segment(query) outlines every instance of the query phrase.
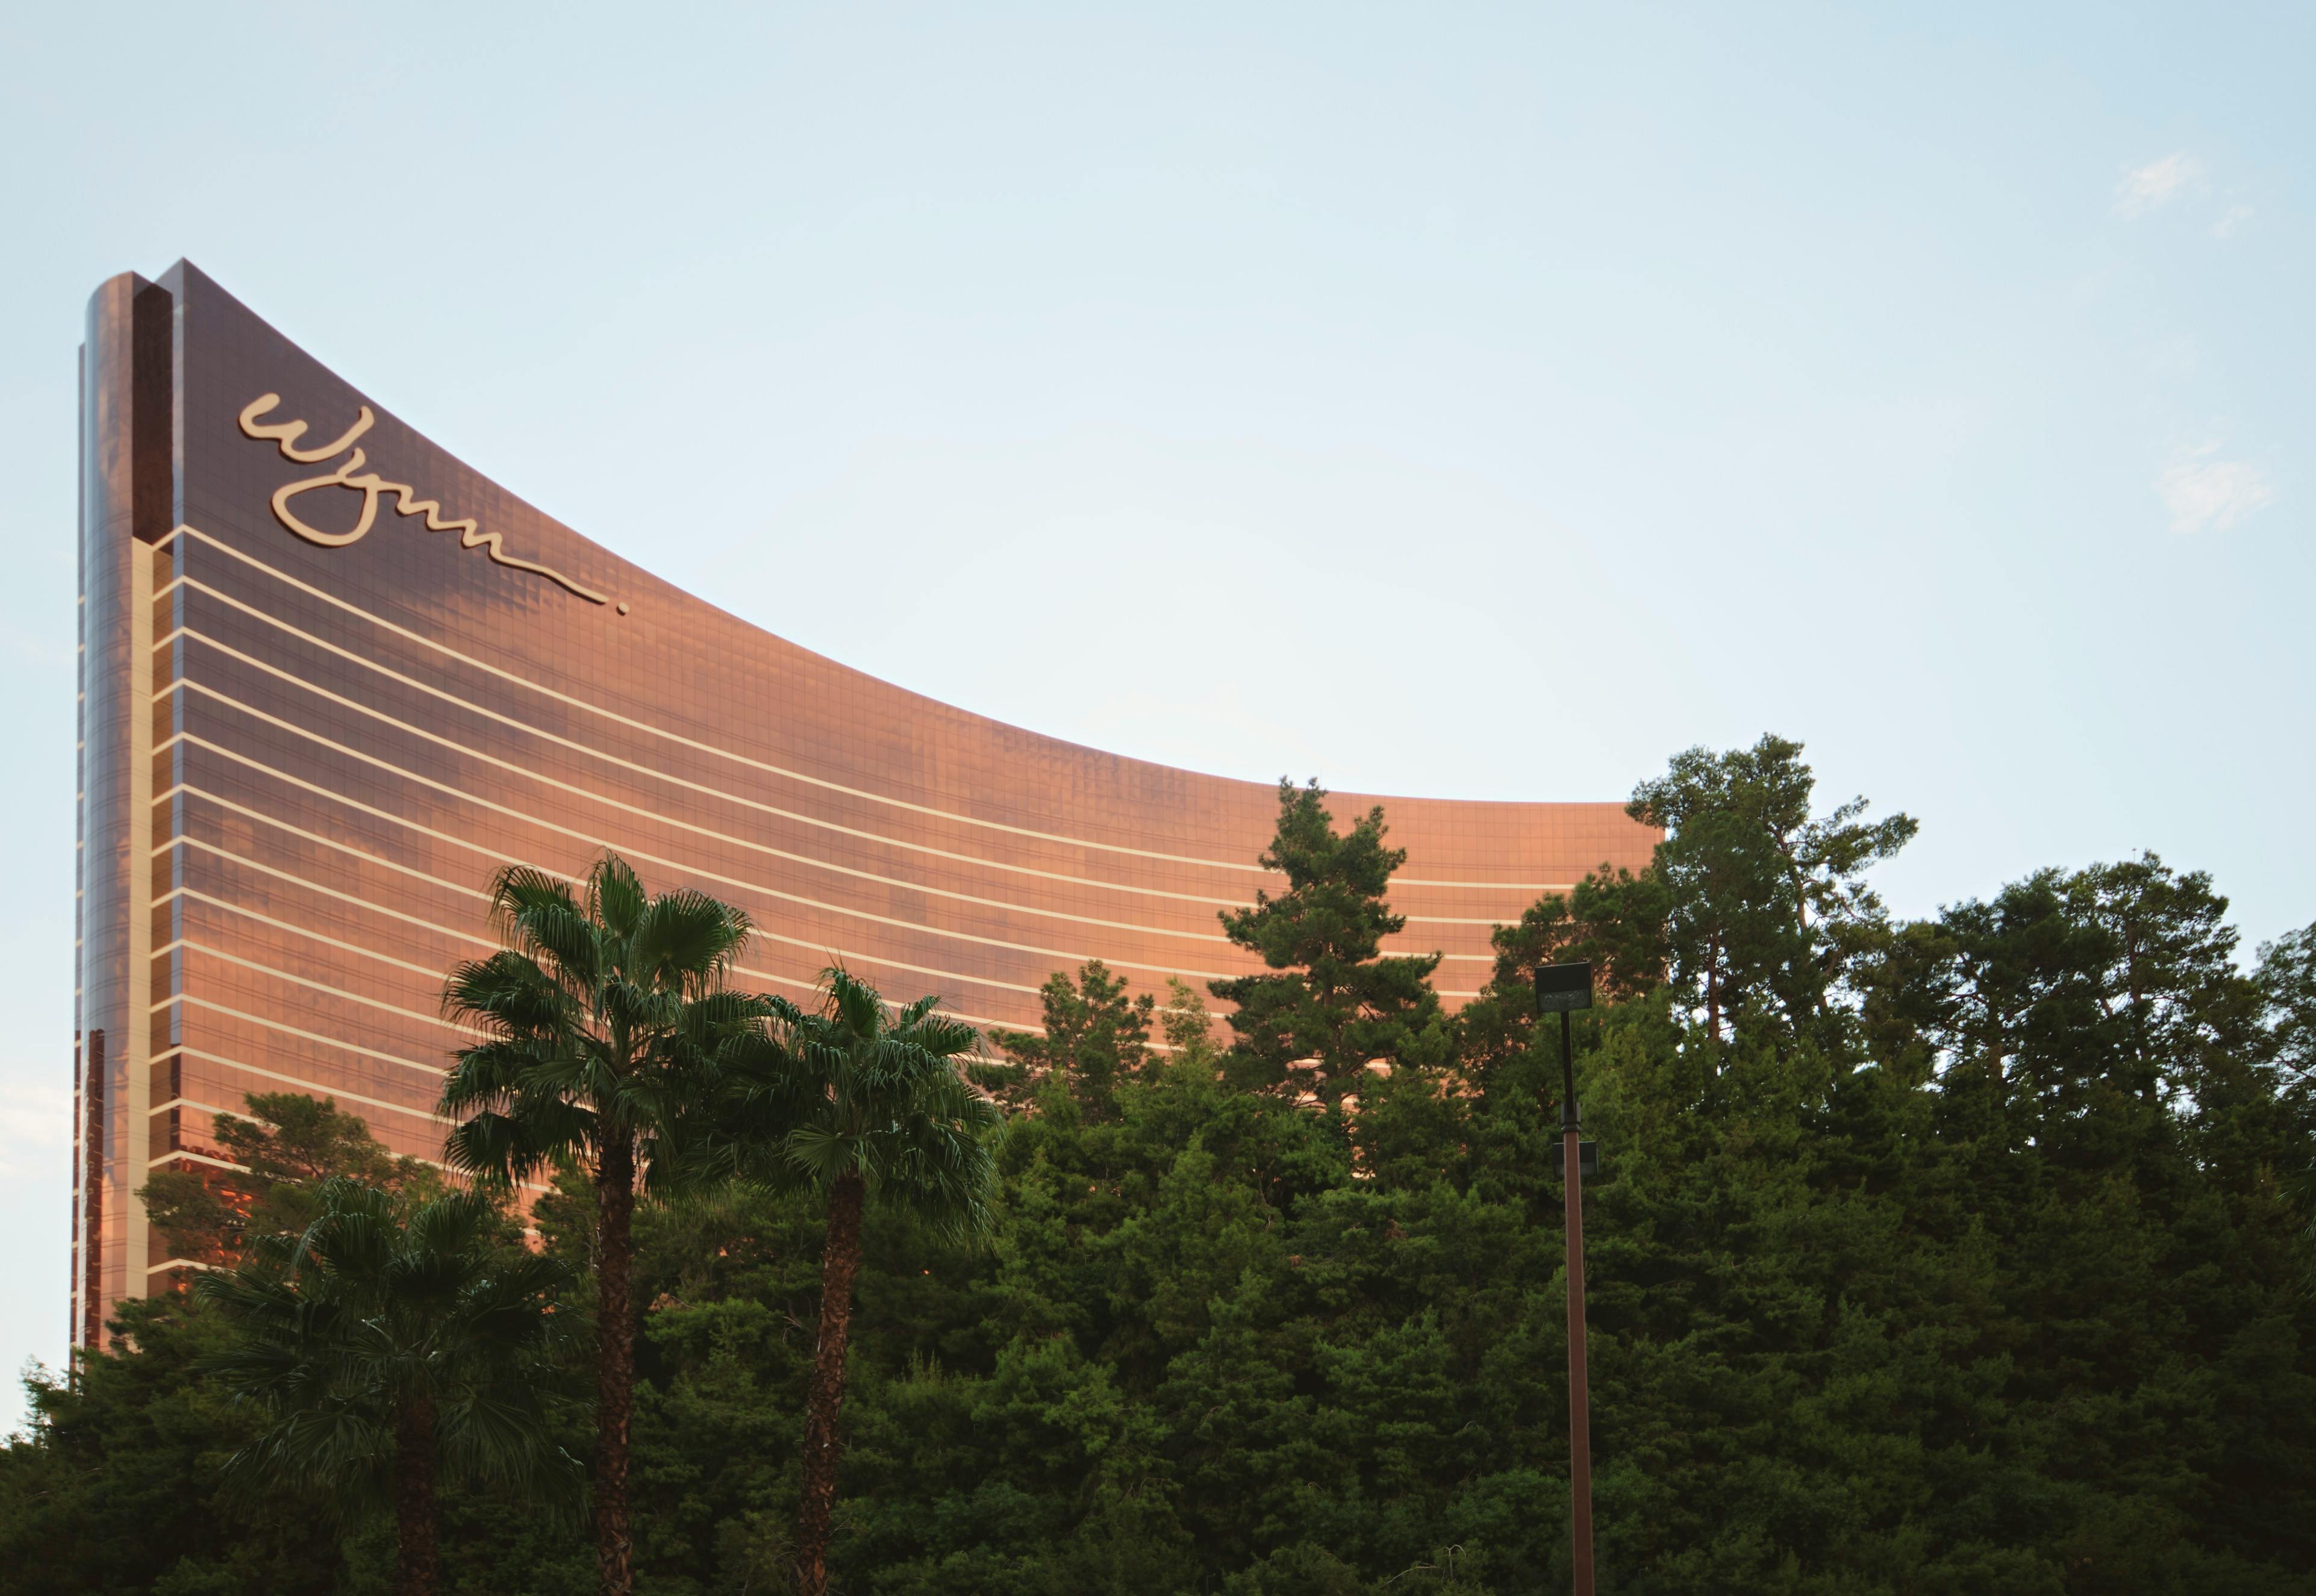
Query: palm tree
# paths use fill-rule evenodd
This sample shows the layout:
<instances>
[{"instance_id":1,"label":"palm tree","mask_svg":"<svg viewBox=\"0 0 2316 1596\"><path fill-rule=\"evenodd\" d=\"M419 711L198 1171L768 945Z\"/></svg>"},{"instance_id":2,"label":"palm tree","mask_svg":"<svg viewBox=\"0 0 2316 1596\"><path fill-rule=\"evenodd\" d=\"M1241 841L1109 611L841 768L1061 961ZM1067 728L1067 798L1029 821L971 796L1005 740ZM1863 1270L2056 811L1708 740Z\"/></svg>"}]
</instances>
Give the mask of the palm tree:
<instances>
[{"instance_id":1,"label":"palm tree","mask_svg":"<svg viewBox=\"0 0 2316 1596\"><path fill-rule=\"evenodd\" d=\"M463 1120L448 1141L454 1165L507 1185L569 1157L592 1165L597 1204L597 1386L594 1496L599 1574L604 1596L628 1596L634 1574L627 1496L634 1355L631 1222L639 1183L659 1190L673 1186L713 1096L717 1049L729 1036L762 1023L768 1002L726 988L724 979L752 929L741 911L692 890L648 895L625 861L608 854L590 869L583 891L532 868L507 867L493 880L490 896L504 950L452 970L443 1001L450 1016L481 1028L488 1039L459 1051L443 1090L440 1111Z\"/></svg>"},{"instance_id":2,"label":"palm tree","mask_svg":"<svg viewBox=\"0 0 2316 1596\"><path fill-rule=\"evenodd\" d=\"M864 1211L869 1199L912 1213L952 1239L966 1240L986 1232L995 1173L986 1134L1001 1121L996 1105L966 1079L959 1061L979 1055L979 1037L969 1026L933 1013L939 999L929 995L894 1012L874 988L836 967L824 972L824 1000L817 1012L804 1012L780 997L765 1000L780 1020L779 1037L767 1037L747 1089L740 1132L741 1151L776 1155L767 1173L808 1184L825 1197L827 1211L818 1338L807 1408L797 1550L797 1585L802 1596L822 1596L842 1447L839 1428L854 1285L860 1269Z\"/></svg>"},{"instance_id":3,"label":"palm tree","mask_svg":"<svg viewBox=\"0 0 2316 1596\"><path fill-rule=\"evenodd\" d=\"M396 1526L402 1596L425 1596L438 1586L435 1518L437 1478L538 1489L575 1486L575 1464L549 1441L545 1380L556 1295L571 1279L565 1266L494 1234L503 1223L492 1202L475 1193L452 1193L415 1207L391 1192L349 1177L334 1177L317 1189L317 1214L305 1231L255 1237L238 1268L198 1275L192 1289L238 1329L237 1344L207 1361L239 1396L270 1407L277 1422L227 1464L227 1476L245 1488L282 1487L319 1496L344 1516L389 1500Z\"/></svg>"}]
</instances>

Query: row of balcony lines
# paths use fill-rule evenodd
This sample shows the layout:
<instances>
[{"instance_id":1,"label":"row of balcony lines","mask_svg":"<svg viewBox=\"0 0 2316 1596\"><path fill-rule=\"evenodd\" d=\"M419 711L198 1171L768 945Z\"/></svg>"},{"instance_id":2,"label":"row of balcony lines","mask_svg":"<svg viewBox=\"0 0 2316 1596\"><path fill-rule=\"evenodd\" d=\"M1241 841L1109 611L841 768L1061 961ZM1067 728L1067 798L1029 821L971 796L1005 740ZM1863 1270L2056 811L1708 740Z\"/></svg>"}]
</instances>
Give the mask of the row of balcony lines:
<instances>
[{"instance_id":1,"label":"row of balcony lines","mask_svg":"<svg viewBox=\"0 0 2316 1596\"><path fill-rule=\"evenodd\" d=\"M1033 954L1074 966L1098 955L1045 948L981 936L832 904L628 848L635 858L808 909L911 931ZM379 770L502 816L513 822L557 833L594 850L618 848L608 839L530 815L405 770L257 709L197 682L183 684L254 718ZM488 857L495 851L468 840L358 801L187 731L165 738L156 753L181 741L384 821ZM1226 939L974 898L975 904L1039 916L1069 920L1135 934L1154 934L1225 945ZM1122 967L1206 979L1220 978L1217 972L1112 959ZM1489 963L1491 955L1447 954L1450 960Z\"/></svg>"},{"instance_id":2,"label":"row of balcony lines","mask_svg":"<svg viewBox=\"0 0 2316 1596\"><path fill-rule=\"evenodd\" d=\"M832 905L710 871L702 867L624 848L628 857L761 896L890 927L975 944L1029 953L1051 961L1047 968L1073 967L1101 955L1042 948L937 927ZM478 854L495 862L521 864L566 880L571 874L530 860L501 860L494 851L476 843L376 807L190 733L177 733L165 742L163 747L182 740L291 786L386 823ZM527 816L418 777L307 733L300 733L331 747L487 808L494 809L518 822L560 833L594 850L617 849L610 841ZM156 797L156 804L182 790L218 802L294 834L376 862L394 864L367 851L343 844L182 781ZM1176 966L1161 966L1118 958L1105 958L1106 964L1164 977L1170 975L1197 981L1226 978L1225 974ZM474 889L442 881L406 865L393 864L398 871L478 897ZM757 935L798 946L825 948L825 944L782 935L759 927ZM956 977L1020 991L1037 989L959 974ZM1492 955L1447 955L1447 959L1490 963ZM1477 992L1441 989L1442 996L1464 999L1477 996ZM1117 929L1143 933L1156 929L1123 924ZM869 956L904 968L922 968L879 956ZM922 973L952 974L927 969ZM1161 932L1179 936L1189 933Z\"/></svg>"},{"instance_id":3,"label":"row of balcony lines","mask_svg":"<svg viewBox=\"0 0 2316 1596\"><path fill-rule=\"evenodd\" d=\"M567 693L460 651L312 585L190 524L179 524L158 546L163 548L175 537L189 536L283 584L394 635L517 686L644 734L781 778L849 797L963 825L1064 845L1204 868L1264 875L1263 867L1242 860L1216 860L1102 842L1000 822L918 803L801 772L690 737ZM1479 882L1410 878L1403 885L1535 893L1566 889L1566 883ZM179 583L190 583L214 595L218 591L181 575L154 595L161 598ZM297 634L334 653L347 653L304 633ZM354 654L346 656L381 672L387 669ZM297 631L260 611L250 612ZM479 712L505 719L477 705L468 705ZM524 726L542 737L552 735Z\"/></svg>"},{"instance_id":4,"label":"row of balcony lines","mask_svg":"<svg viewBox=\"0 0 2316 1596\"><path fill-rule=\"evenodd\" d=\"M197 592L273 627L301 642L364 667L389 680L533 737L665 783L788 821L981 868L1221 906L1239 906L1243 900L1168 891L1038 868L940 848L791 810L686 779L539 727L408 675L305 631L189 575L169 584ZM228 655L367 713L378 713L368 707L328 692L300 677L248 655L192 628L181 626L156 642L156 648L181 636L192 636ZM463 752L477 751L437 738Z\"/></svg>"},{"instance_id":5,"label":"row of balcony lines","mask_svg":"<svg viewBox=\"0 0 2316 1596\"><path fill-rule=\"evenodd\" d=\"M1223 944L1228 939L1216 933L1171 931L1145 924L1037 908L1008 900L984 897L848 867L721 832L544 775L394 718L314 685L192 631L183 634L412 736L587 802L725 844L808 868L981 906L1027 913L1111 929L1146 932ZM421 774L258 709L207 682L183 676L155 692L156 702L178 691L195 692L395 775L503 814L520 816L561 831L567 829ZM174 736L156 745L156 753L165 751ZM1455 923L1494 923L1474 921Z\"/></svg>"},{"instance_id":6,"label":"row of balcony lines","mask_svg":"<svg viewBox=\"0 0 2316 1596\"><path fill-rule=\"evenodd\" d=\"M529 725L374 664L264 614L188 576L178 581L281 629L298 639L378 671L387 677L527 735L651 780L779 819L964 864L1082 887L1223 908L1246 908L1246 900L1181 892L1022 865L940 848L806 815L690 780ZM544 773L409 722L319 685L289 670L245 652L192 626L180 625L156 643L156 648L182 638L195 640L223 655L404 734L532 781L733 844L767 852L807 866L981 904L1006 903L854 869L814 856L792 853L666 815ZM1409 915L1410 923L1493 926L1494 918ZM156 692L156 699L180 685L205 686L198 682L173 682ZM1395 885L1445 887L1403 877ZM1566 884L1537 887L1534 890L1566 890Z\"/></svg>"},{"instance_id":7,"label":"row of balcony lines","mask_svg":"<svg viewBox=\"0 0 2316 1596\"><path fill-rule=\"evenodd\" d=\"M154 846L156 856L179 845L196 849L405 924L494 949L498 945L470 932L458 931L291 872L195 836L179 835ZM229 812L368 863L385 867L451 893L486 902L486 895L472 887L444 879L311 831L191 784L181 783L157 797L156 803L181 794L214 804ZM838 948L758 928L753 937L815 951L816 957L842 962L850 967L874 966L946 981L956 981L1035 996L1038 986L914 964L864 950ZM974 1023L1040 1031L1035 1024L1000 1021L958 1012L957 1017ZM810 990L812 984L742 966L735 972ZM572 874L542 865L529 866L557 879L576 882ZM354 945L340 943L353 951L370 952ZM266 919L235 905L236 911ZM170 894L164 894L155 904L165 903Z\"/></svg>"},{"instance_id":8,"label":"row of balcony lines","mask_svg":"<svg viewBox=\"0 0 2316 1596\"><path fill-rule=\"evenodd\" d=\"M180 836L160 845L156 854L178 844L197 849L361 910L378 913L412 926L492 952L500 945L486 938L436 923L323 884L195 837ZM446 971L422 966L269 915L189 887L177 887L154 900L156 908L176 896L206 904L277 929L441 982ZM376 857L317 836L192 787L183 790L264 823L370 860ZM807 992L816 989L812 982L735 964L734 975L794 986ZM972 1024L1043 1032L1042 1026L998 1020L951 1009L953 1016ZM481 900L485 895L470 888L412 871L429 883ZM912 966L895 966L945 980L975 981L981 978ZM1008 989L1035 995L1035 986L983 982L986 985L1002 985ZM887 964L893 962L863 954L859 963ZM854 956L836 954L851 963Z\"/></svg>"},{"instance_id":9,"label":"row of balcony lines","mask_svg":"<svg viewBox=\"0 0 2316 1596\"><path fill-rule=\"evenodd\" d=\"M764 899L907 932L1032 955L1049 961L1048 968L1075 967L1100 954L1052 949L978 935L832 904L713 871L695 863L674 860L513 810L416 775L309 733L299 734L396 775L503 816L514 822L566 836L593 852L615 851L635 862L653 866ZM531 860L504 858L502 851L371 806L191 733L177 733L165 742L156 753L181 741L380 821L484 856L494 869L503 862L547 869ZM1159 976L1176 975L1196 979L1224 979L1223 973L1113 958L1105 962ZM1117 923L1114 928L1139 934L1156 929ZM571 878L568 871L552 870L557 877ZM249 711L260 719L274 720L260 712ZM295 733L300 728L274 721ZM1155 934L1184 936L1191 933L1159 932Z\"/></svg>"}]
</instances>

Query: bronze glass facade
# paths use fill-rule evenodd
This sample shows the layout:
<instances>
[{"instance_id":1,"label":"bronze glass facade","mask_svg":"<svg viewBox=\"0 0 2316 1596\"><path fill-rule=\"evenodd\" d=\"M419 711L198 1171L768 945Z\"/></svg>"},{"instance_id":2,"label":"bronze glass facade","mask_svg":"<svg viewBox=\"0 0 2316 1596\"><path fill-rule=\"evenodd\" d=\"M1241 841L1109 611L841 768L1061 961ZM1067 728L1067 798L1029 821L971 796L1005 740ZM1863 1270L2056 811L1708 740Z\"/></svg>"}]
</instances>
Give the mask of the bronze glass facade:
<instances>
[{"instance_id":1,"label":"bronze glass facade","mask_svg":"<svg viewBox=\"0 0 2316 1596\"><path fill-rule=\"evenodd\" d=\"M438 1014L445 967L493 946L480 893L494 868L514 860L569 875L607 849L625 854L655 888L684 883L742 904L760 925L744 978L795 996L834 958L904 998L931 990L973 1021L1035 1029L1042 980L1097 956L1145 990L1252 968L1221 936L1216 910L1252 899L1276 808L1273 789L1122 758L1002 725L887 685L742 622L578 537L377 409L187 263L154 281L115 278L93 298L83 361L81 869L74 1335L92 1342L111 1303L166 1277L174 1262L132 1195L155 1167L221 1165L211 1119L254 1091L311 1091L361 1112L396 1152L438 1157L444 1128L430 1113L457 1031ZM1411 851L1393 899L1410 920L1401 950L1445 952L1438 984L1454 1003L1486 977L1490 928L1597 864L1640 865L1654 839L1610 804L1508 804L1390 798L1392 836Z\"/></svg>"}]
</instances>

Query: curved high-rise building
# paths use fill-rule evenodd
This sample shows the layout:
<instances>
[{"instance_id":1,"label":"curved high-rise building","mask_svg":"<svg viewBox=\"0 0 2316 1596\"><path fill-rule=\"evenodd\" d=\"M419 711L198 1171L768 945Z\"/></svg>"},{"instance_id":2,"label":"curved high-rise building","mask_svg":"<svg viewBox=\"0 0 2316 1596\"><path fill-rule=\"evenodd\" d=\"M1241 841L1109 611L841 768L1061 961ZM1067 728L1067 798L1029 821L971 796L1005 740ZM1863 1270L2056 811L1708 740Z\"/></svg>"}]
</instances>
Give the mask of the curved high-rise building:
<instances>
[{"instance_id":1,"label":"curved high-rise building","mask_svg":"<svg viewBox=\"0 0 2316 1596\"><path fill-rule=\"evenodd\" d=\"M116 277L94 294L82 357L82 704L75 1339L95 1341L109 1306L176 1267L133 1194L158 1166L223 1166L211 1120L254 1092L308 1091L360 1111L395 1151L439 1156L444 1128L430 1112L459 1032L438 1010L446 967L494 947L481 890L504 860L573 874L607 849L627 856L655 888L688 884L744 905L759 925L746 978L797 996L835 958L902 997L934 991L973 1021L1034 1029L1041 981L1098 957L1144 990L1251 969L1221 933L1216 911L1252 899L1277 807L1274 789L1118 757L1009 727L887 685L744 623L573 533L373 406L185 263L154 281ZM1392 896L1409 919L1401 950L1444 952L1438 984L1453 1003L1486 977L1490 929L1600 863L1639 866L1654 840L1615 806L1387 799L1393 839L1410 851ZM1338 813L1377 800L1341 794Z\"/></svg>"}]
</instances>

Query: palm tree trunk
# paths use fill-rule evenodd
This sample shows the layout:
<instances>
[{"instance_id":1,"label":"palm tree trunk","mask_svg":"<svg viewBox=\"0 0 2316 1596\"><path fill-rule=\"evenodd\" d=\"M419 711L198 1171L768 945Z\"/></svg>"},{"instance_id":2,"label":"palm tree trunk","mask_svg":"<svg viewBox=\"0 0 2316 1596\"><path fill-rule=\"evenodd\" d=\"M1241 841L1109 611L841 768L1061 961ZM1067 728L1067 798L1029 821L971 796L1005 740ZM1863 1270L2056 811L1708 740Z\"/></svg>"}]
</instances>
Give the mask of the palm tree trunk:
<instances>
[{"instance_id":1,"label":"palm tree trunk","mask_svg":"<svg viewBox=\"0 0 2316 1596\"><path fill-rule=\"evenodd\" d=\"M633 1146L622 1137L610 1137L600 1152L598 1169L598 1378L595 1508L600 1586L604 1596L630 1596L633 1583L632 1547L628 1505L634 1346L631 1288L633 1252L631 1228L636 1171Z\"/></svg>"},{"instance_id":2,"label":"palm tree trunk","mask_svg":"<svg viewBox=\"0 0 2316 1596\"><path fill-rule=\"evenodd\" d=\"M815 1369L808 1402L797 1538L797 1589L800 1596L824 1596L827 1582L825 1557L832 1532L833 1509L842 1451L839 1420L845 1383L845 1363L854 1287L860 1265L865 1182L856 1172L838 1178L831 1190L823 1272L823 1297Z\"/></svg>"},{"instance_id":3,"label":"palm tree trunk","mask_svg":"<svg viewBox=\"0 0 2316 1596\"><path fill-rule=\"evenodd\" d=\"M396 1520L399 1596L433 1596L439 1583L439 1562L436 1536L434 1414L430 1398L420 1394L405 1404L397 1420L393 1491Z\"/></svg>"}]
</instances>

